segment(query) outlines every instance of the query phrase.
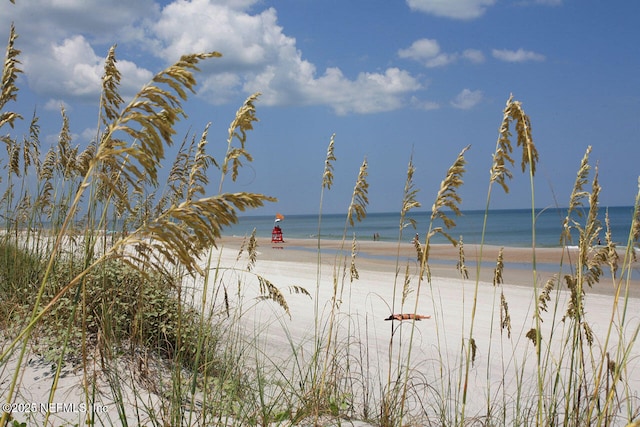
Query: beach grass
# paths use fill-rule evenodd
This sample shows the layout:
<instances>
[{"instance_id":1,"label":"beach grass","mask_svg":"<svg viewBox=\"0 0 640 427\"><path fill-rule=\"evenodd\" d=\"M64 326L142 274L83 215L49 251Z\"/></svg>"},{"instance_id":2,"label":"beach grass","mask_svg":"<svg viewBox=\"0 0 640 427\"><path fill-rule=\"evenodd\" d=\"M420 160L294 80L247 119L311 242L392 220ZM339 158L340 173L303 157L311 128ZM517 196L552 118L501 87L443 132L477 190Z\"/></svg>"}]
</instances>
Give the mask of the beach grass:
<instances>
[{"instance_id":1,"label":"beach grass","mask_svg":"<svg viewBox=\"0 0 640 427\"><path fill-rule=\"evenodd\" d=\"M330 257L321 236L323 204L334 183L337 138L331 136L321 176L316 251L310 264L263 260L255 232L236 246L223 239L223 228L238 221L238 213L276 200L269 196L250 192L228 193L223 190L226 179L236 180L251 157L249 142L260 94L250 95L231 119L225 151L218 160L208 153L208 123L200 135L185 135L172 162L164 155L175 142L177 121L184 119L182 105L195 90L198 64L222 56L216 52L186 55L156 76L127 104L120 95L115 46L106 55L96 139L84 149L73 145L67 112L63 109L58 144L42 154L38 118L34 115L24 138L2 136L7 150L6 175L0 207L4 224L0 240L0 386L3 409L0 425L360 425L395 426L418 425L637 425L640 419L640 400L637 376L638 300L630 295L640 232L640 187L625 244L618 246L598 218L600 188L597 168L591 168L589 146L581 161L564 220L558 272L543 282L537 266L535 192L534 179L538 157L529 120L521 102L509 97L504 110L488 181L483 237L495 184L508 193L514 147L522 149L521 170L530 180L532 246L528 288L504 284L504 254L509 248L499 249L490 283L481 280L486 247L482 241L471 258L455 229L470 147L463 147L446 172L432 205L427 230L416 230L411 214L421 206L413 156L409 159L399 212L398 241L387 248L395 258L383 271L363 267L355 224L366 217L369 197L368 163L365 157L357 172L342 237ZM21 72L16 29L11 28L3 70L0 100L0 129L12 128L23 117L10 109L19 92L15 84ZM436 235L444 236L454 249L458 280L443 280L434 275L431 260ZM425 237L411 242L412 260L402 257L407 227ZM609 286L610 294L600 306L590 293L594 286ZM219 172L218 193L208 196L213 168ZM82 405L83 410L57 411L59 401ZM46 387L33 397L35 377L44 375ZM170 171L166 185L158 180L161 167ZM18 405L36 401L43 405L28 411ZM34 364L48 367L47 375L34 370ZM369 291L358 283L369 279ZM606 244L596 244L603 232Z\"/></svg>"}]
</instances>

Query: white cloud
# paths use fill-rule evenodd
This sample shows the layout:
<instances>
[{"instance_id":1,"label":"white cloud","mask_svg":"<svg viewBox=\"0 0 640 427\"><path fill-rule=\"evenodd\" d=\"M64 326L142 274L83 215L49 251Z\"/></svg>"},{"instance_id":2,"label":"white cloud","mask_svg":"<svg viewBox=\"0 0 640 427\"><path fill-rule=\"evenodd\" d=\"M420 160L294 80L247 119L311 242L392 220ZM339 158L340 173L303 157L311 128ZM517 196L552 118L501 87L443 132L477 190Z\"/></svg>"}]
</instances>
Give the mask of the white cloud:
<instances>
[{"instance_id":1,"label":"white cloud","mask_svg":"<svg viewBox=\"0 0 640 427\"><path fill-rule=\"evenodd\" d=\"M194 0L190 2L173 3L163 10L161 18L153 28L154 33L160 41L162 56L168 60L173 60L186 51L220 51L224 57L209 62L203 69L207 74L199 93L214 102L221 102L240 92L262 92L261 103L265 105L330 105L337 114L358 113L371 113L395 109L402 106L404 95L420 87L420 83L407 72L392 67L381 73L359 73L355 79L348 79L339 68L328 68L321 76L317 75L315 65L303 59L301 52L297 49L295 39L284 34L277 22L277 14L273 7L253 16L239 8L231 8L222 3L211 4L205 0ZM191 24L185 27L185 21Z\"/></svg>"},{"instance_id":2,"label":"white cloud","mask_svg":"<svg viewBox=\"0 0 640 427\"><path fill-rule=\"evenodd\" d=\"M521 48L516 51L504 49L501 50L497 49L492 49L492 55L497 59L508 62L514 62L537 61L545 61L545 56L541 54L530 51L526 51Z\"/></svg>"},{"instance_id":3,"label":"white cloud","mask_svg":"<svg viewBox=\"0 0 640 427\"><path fill-rule=\"evenodd\" d=\"M410 101L412 106L416 108L429 111L430 110L440 109L440 105L437 102L425 100L422 100L416 97L417 96L412 96Z\"/></svg>"},{"instance_id":4,"label":"white cloud","mask_svg":"<svg viewBox=\"0 0 640 427\"><path fill-rule=\"evenodd\" d=\"M397 55L401 58L411 59L421 63L428 68L434 68L448 65L455 62L460 58L468 60L475 63L484 62L484 56L481 51L473 49L468 49L462 52L462 54L456 53L446 53L441 51L439 44L436 40L423 38L414 41L409 48L399 50Z\"/></svg>"},{"instance_id":5,"label":"white cloud","mask_svg":"<svg viewBox=\"0 0 640 427\"><path fill-rule=\"evenodd\" d=\"M43 56L27 54L25 60L25 69L28 74L30 85L38 91L56 96L69 95L73 97L82 97L99 94L103 59L97 56L90 45L83 36L77 35L49 46L49 55Z\"/></svg>"},{"instance_id":6,"label":"white cloud","mask_svg":"<svg viewBox=\"0 0 640 427\"><path fill-rule=\"evenodd\" d=\"M407 4L411 9L441 17L464 20L470 20L475 19L483 15L487 8L495 4L496 0L407 0Z\"/></svg>"},{"instance_id":7,"label":"white cloud","mask_svg":"<svg viewBox=\"0 0 640 427\"><path fill-rule=\"evenodd\" d=\"M90 100L96 100L100 93L105 58L97 55L91 45L83 36L76 35L56 43L52 43L40 49L41 53L25 52L24 59L24 67L27 78L32 89L39 93L58 98L76 98ZM152 73L147 70L139 68L133 62L121 60L117 64L122 76L120 91L124 97L132 96L146 83L152 78Z\"/></svg>"},{"instance_id":8,"label":"white cloud","mask_svg":"<svg viewBox=\"0 0 640 427\"><path fill-rule=\"evenodd\" d=\"M224 56L200 63L198 95L212 104L223 104L256 91L262 92L261 102L265 105L327 105L339 114L356 113L370 113L401 108L413 92L422 86L409 72L392 67L372 72L347 73L337 67L317 71L315 65L304 59L293 37L286 35L278 22L276 9L272 8L255 12L251 11L260 0L198 0L169 2L162 8L151 0L132 2L125 0L102 1L96 0L35 0L28 2L18 2L11 10L11 19L15 19L21 43L24 75L33 91L39 95L71 103L74 99L95 102L99 95L105 57L111 44L117 43L116 55L118 68L122 74L121 93L125 98L132 95L153 77L150 69L158 70L175 61L183 54L216 50ZM432 63L449 60L445 54L431 59ZM11 25L7 17L2 14L0 24Z\"/></svg>"},{"instance_id":9,"label":"white cloud","mask_svg":"<svg viewBox=\"0 0 640 427\"><path fill-rule=\"evenodd\" d=\"M61 108L63 108L67 111L71 110L70 109L69 105L65 102L63 100L57 99L49 99L45 104L44 109L47 111L61 111Z\"/></svg>"},{"instance_id":10,"label":"white cloud","mask_svg":"<svg viewBox=\"0 0 640 427\"><path fill-rule=\"evenodd\" d=\"M421 60L430 59L436 56L440 53L440 48L439 44L436 40L423 38L415 41L413 43L410 47L406 49L402 49L398 51L398 55L402 58L408 58L416 60Z\"/></svg>"},{"instance_id":11,"label":"white cloud","mask_svg":"<svg viewBox=\"0 0 640 427\"><path fill-rule=\"evenodd\" d=\"M472 49L468 49L462 52L462 57L468 60L473 63L481 63L485 61L485 59L484 55L481 50Z\"/></svg>"},{"instance_id":12,"label":"white cloud","mask_svg":"<svg viewBox=\"0 0 640 427\"><path fill-rule=\"evenodd\" d=\"M420 83L407 72L396 68L388 68L384 74L378 73L360 73L354 81L345 77L339 68L328 68L322 76L316 78L315 67L307 62L303 62L298 69L301 72L285 75L276 72L276 68L270 67L246 85L249 92L267 88L263 93L262 102L268 105L279 105L286 103L309 105L330 105L338 115L352 113L366 114L393 110L402 107L404 95L420 88Z\"/></svg>"},{"instance_id":13,"label":"white cloud","mask_svg":"<svg viewBox=\"0 0 640 427\"><path fill-rule=\"evenodd\" d=\"M459 93L451 103L452 106L459 109L469 109L473 107L479 103L482 99L483 95L482 91L478 90L473 91L469 89L464 89Z\"/></svg>"}]
</instances>

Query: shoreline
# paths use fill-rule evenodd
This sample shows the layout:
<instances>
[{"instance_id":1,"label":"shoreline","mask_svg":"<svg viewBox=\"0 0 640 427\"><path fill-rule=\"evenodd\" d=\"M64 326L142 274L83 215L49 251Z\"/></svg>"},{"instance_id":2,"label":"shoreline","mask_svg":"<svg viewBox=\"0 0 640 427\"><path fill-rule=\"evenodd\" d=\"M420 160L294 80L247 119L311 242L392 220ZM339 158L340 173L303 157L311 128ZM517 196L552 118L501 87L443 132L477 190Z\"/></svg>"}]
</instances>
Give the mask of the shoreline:
<instances>
[{"instance_id":1,"label":"shoreline","mask_svg":"<svg viewBox=\"0 0 640 427\"><path fill-rule=\"evenodd\" d=\"M411 242L405 242L401 244L383 241L357 241L356 268L360 270L393 272L398 268L403 273L408 262L415 272L417 265L416 249ZM284 243L271 243L270 238L257 237L258 260L318 264L318 239L286 238ZM569 247L564 250L560 248L536 248L535 253L536 265L535 280L541 288L552 276L563 276L571 272L570 266L575 263L579 251L574 247ZM516 247L503 247L503 285L532 286L534 280L532 248ZM461 278L461 274L456 267L459 260L459 249L449 244L432 244L430 249L429 264L432 277ZM352 242L327 239L321 239L320 244L320 257L322 264L334 264L336 255L341 251L350 259ZM479 271L480 281L492 284L497 257L501 247L493 245L485 245L482 249L482 261ZM475 281L481 249L479 245L464 244L465 263L469 277L466 281ZM616 292L609 268L605 265L599 282L585 292L613 296ZM629 297L640 297L640 261L632 264L633 269L632 278L629 282ZM218 243L220 249L239 250L243 242L249 238L237 236L223 236ZM620 260L619 264L623 262L625 252L619 251ZM621 285L621 293L625 294L626 280ZM560 289L567 289L563 280L560 285Z\"/></svg>"}]
</instances>

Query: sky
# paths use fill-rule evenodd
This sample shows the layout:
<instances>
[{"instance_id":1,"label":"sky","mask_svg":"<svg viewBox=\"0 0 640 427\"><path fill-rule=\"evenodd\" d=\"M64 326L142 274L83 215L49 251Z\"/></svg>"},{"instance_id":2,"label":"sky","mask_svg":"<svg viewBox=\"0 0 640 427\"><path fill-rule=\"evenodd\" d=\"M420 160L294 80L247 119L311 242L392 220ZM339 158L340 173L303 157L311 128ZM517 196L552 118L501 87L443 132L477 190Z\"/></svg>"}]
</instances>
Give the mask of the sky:
<instances>
[{"instance_id":1,"label":"sky","mask_svg":"<svg viewBox=\"0 0 640 427\"><path fill-rule=\"evenodd\" d=\"M241 172L237 182L225 181L223 191L259 192L279 199L251 214L311 214L319 212L322 176L328 142L335 133L334 186L324 195L322 209L326 213L346 212L361 163L368 160L369 212L399 212L410 157L416 166L414 183L424 210L430 209L446 171L467 144L465 184L459 191L462 209L485 209L489 184L489 171L505 104L511 93L530 117L534 140L540 157L534 182L534 205L539 208L567 205L576 173L587 146L592 145L591 163L598 166L602 206L633 205L638 189L640 154L640 2L581 0L180 0L172 1L136 0L0 0L0 32L7 40L11 23L15 25L21 64L18 100L6 106L26 118L13 129L2 128L2 132L21 139L35 110L40 118L43 151L56 142L61 126L60 106L66 109L75 146L85 147L96 134L101 77L108 49L115 44L118 69L122 73L121 94L128 100L156 74L184 54L217 50L224 56L200 63L197 91L183 106L188 117L179 124L176 145L187 135L200 135L209 122L209 153L220 161L224 155L229 124L246 97L258 91L257 122L248 137L247 147L254 159ZM529 208L532 202L530 179L520 169L521 150L513 140L515 165L508 195L495 187L491 197L491 208ZM209 195L217 194L220 171L211 168ZM169 149L165 172L173 160Z\"/></svg>"}]
</instances>

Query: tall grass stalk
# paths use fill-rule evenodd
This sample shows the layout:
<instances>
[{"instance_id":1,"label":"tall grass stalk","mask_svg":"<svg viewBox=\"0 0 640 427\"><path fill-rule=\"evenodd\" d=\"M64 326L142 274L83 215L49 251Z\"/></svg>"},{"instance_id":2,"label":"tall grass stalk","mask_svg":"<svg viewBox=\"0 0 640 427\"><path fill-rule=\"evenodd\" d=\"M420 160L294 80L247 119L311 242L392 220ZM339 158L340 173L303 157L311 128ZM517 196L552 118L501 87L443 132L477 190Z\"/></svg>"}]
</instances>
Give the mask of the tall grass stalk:
<instances>
[{"instance_id":1,"label":"tall grass stalk","mask_svg":"<svg viewBox=\"0 0 640 427\"><path fill-rule=\"evenodd\" d=\"M428 259L432 236L440 233L455 246L457 242L441 227L435 227L435 220L441 220L447 230L455 226L455 221L448 216L445 209L450 209L456 216L461 214L458 204L462 201L456 190L463 184L462 178L464 173L466 161L464 155L471 146L466 146L458 155L454 163L450 166L444 179L441 183L436 199L432 207L428 230L425 236L424 249L420 251L419 266L419 275L416 290L415 301L413 313L417 315L421 289L423 282L423 272L426 272L428 285L431 285L431 275L428 269ZM408 341L408 349L405 364L406 368L402 388L400 403L399 417L401 426L405 413L412 351L414 342L415 324L415 316L411 325L411 331ZM438 346L440 347L440 337L438 333ZM435 309L435 299L432 297Z\"/></svg>"},{"instance_id":2,"label":"tall grass stalk","mask_svg":"<svg viewBox=\"0 0 640 427\"><path fill-rule=\"evenodd\" d=\"M347 270L346 263L346 258L344 254L347 233L349 226L353 227L356 221L360 221L366 217L366 207L368 203L368 194L367 171L368 165L366 157L359 169L358 176L352 193L352 197L349 205L339 251L337 252L333 267L333 274L332 278L333 286L333 293L331 301L331 308L328 321L327 341L325 345L325 356L320 380L319 395L321 399L324 397L324 392L327 381L329 362L330 360L335 361L335 357L331 358L331 351L335 351L334 345L337 340L336 324L338 311L343 303L344 288ZM356 278L352 264L352 268L350 268L350 281ZM350 298L349 298L348 306L350 310ZM352 260L355 255L352 250Z\"/></svg>"},{"instance_id":3,"label":"tall grass stalk","mask_svg":"<svg viewBox=\"0 0 640 427\"><path fill-rule=\"evenodd\" d=\"M333 184L334 174L333 176L334 167L334 163L337 159L335 156L335 134L332 134L327 149L324 166L320 195L318 217L317 240L316 279L314 309L314 342L315 348L313 360L313 367L314 371L313 375L314 379L318 373L317 371L318 367L317 365L321 347L320 326L321 314L320 316L319 298L320 286L322 278L322 263L321 242L322 218L325 190L330 190ZM315 383L315 379L311 382Z\"/></svg>"},{"instance_id":4,"label":"tall grass stalk","mask_svg":"<svg viewBox=\"0 0 640 427\"><path fill-rule=\"evenodd\" d=\"M399 261L404 229L411 225L415 231L416 225L416 221L408 216L409 212L413 209L421 206L416 197L419 190L415 188L414 180L414 176L416 169L413 163L413 154L408 164L404 189L399 223L393 286L391 306L391 314L396 312L397 296L396 298L400 268ZM382 418L390 420L393 418L390 412L391 403L386 403L388 399L392 399L396 394L392 388L392 384L391 380L393 367L393 361L394 339L396 331L403 331L391 322L388 363L388 368L386 388L388 396L383 399ZM410 279L407 265L403 283L400 307L402 312L409 293L409 285ZM397 366L400 367L402 354L401 350L402 338L400 337L399 342Z\"/></svg>"}]
</instances>

